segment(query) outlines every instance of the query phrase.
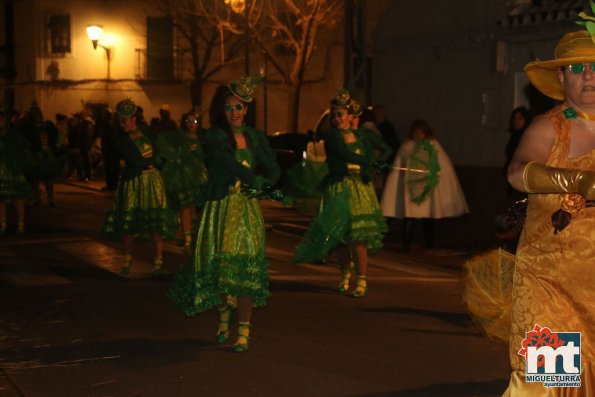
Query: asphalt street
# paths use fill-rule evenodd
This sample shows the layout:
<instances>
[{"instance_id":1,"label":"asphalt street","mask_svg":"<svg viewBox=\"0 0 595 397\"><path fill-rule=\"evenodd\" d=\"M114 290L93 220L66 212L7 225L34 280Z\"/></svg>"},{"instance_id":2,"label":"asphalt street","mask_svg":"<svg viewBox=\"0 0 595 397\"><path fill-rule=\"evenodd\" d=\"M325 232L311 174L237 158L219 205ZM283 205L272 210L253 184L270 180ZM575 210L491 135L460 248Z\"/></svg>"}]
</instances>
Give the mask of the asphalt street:
<instances>
[{"instance_id":1,"label":"asphalt street","mask_svg":"<svg viewBox=\"0 0 595 397\"><path fill-rule=\"evenodd\" d=\"M310 218L291 209L268 202L263 203L267 232L267 256L270 262L272 296L267 306L254 311L250 350L242 354L232 353L229 345L217 345L214 339L218 314L213 310L189 319L170 304L165 295L176 271L186 260L177 241L166 243L165 274L158 279L150 278L151 250L148 241L136 242L132 271L128 278L118 274L121 261L120 244L102 238L99 232L104 211L110 206L112 196L100 190L101 182L78 183L72 181L56 185L56 208L44 203L27 208L27 234L17 235L12 228L0 241L0 397L140 396L227 396L432 397L499 396L506 387L509 374L507 347L481 336L461 304L460 272L462 263L475 252L464 247L445 247L427 251L415 246L411 254L398 253L397 232L388 235L385 248L370 259L369 278L370 293L365 299L354 299L335 291L339 273L332 259L325 265L293 265L288 262Z\"/></svg>"}]
</instances>

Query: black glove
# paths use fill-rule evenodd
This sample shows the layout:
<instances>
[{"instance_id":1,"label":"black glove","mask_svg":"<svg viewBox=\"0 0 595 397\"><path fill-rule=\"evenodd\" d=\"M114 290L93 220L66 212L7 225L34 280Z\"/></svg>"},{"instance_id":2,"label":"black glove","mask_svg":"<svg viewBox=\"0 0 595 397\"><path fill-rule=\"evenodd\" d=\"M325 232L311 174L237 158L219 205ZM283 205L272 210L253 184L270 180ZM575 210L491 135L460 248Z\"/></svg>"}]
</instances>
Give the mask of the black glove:
<instances>
[{"instance_id":1,"label":"black glove","mask_svg":"<svg viewBox=\"0 0 595 397\"><path fill-rule=\"evenodd\" d=\"M250 198L253 198L258 197L258 196L260 192L255 188L251 185L247 184L242 184L241 188L241 192L245 195Z\"/></svg>"},{"instance_id":2,"label":"black glove","mask_svg":"<svg viewBox=\"0 0 595 397\"><path fill-rule=\"evenodd\" d=\"M282 192L278 189L274 189L271 185L265 183L262 187L262 192L264 197L270 200L279 201L283 201L284 196Z\"/></svg>"},{"instance_id":3,"label":"black glove","mask_svg":"<svg viewBox=\"0 0 595 397\"><path fill-rule=\"evenodd\" d=\"M382 172L384 172L388 171L392 169L392 165L390 164L376 161L373 163L373 167Z\"/></svg>"}]
</instances>

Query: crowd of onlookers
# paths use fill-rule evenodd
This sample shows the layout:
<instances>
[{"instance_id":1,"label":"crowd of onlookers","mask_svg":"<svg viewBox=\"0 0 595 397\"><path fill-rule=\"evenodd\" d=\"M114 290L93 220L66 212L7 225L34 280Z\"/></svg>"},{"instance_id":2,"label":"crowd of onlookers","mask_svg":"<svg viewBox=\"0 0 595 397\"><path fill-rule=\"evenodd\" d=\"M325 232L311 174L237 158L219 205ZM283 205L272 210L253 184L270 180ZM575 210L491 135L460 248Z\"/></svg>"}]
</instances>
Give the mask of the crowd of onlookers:
<instances>
[{"instance_id":1,"label":"crowd of onlookers","mask_svg":"<svg viewBox=\"0 0 595 397\"><path fill-rule=\"evenodd\" d=\"M22 114L17 111L11 112L8 122L11 128L21 131L29 144L33 160L26 174L27 178L33 185L35 197L34 203L39 203L41 199L38 188L39 182L44 182L50 205L54 205L53 194L53 181L60 179L74 179L83 182L96 178L104 178L106 184L103 190L116 191L120 169L120 160L116 147L116 138L121 128L113 111L105 107L98 116L94 117L89 111L85 110L68 115L57 113L54 120L45 119L41 110L35 102L31 107ZM177 124L171 117L169 106L163 105L160 111L160 117L151 118L151 127L157 132L177 129ZM143 117L139 123L146 123Z\"/></svg>"}]
</instances>

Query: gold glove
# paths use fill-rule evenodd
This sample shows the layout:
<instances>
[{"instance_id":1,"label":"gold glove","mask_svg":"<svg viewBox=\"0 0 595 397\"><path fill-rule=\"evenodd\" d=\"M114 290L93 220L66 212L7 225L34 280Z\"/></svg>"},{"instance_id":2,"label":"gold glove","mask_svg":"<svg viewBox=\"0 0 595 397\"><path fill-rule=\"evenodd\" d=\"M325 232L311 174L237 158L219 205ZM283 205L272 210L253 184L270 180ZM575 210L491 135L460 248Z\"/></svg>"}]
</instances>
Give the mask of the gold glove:
<instances>
[{"instance_id":1,"label":"gold glove","mask_svg":"<svg viewBox=\"0 0 595 397\"><path fill-rule=\"evenodd\" d=\"M577 193L583 196L587 200L595 200L595 172L576 169L550 167L540 163L534 162L530 162L525 166L523 178L525 189L530 193Z\"/></svg>"}]
</instances>

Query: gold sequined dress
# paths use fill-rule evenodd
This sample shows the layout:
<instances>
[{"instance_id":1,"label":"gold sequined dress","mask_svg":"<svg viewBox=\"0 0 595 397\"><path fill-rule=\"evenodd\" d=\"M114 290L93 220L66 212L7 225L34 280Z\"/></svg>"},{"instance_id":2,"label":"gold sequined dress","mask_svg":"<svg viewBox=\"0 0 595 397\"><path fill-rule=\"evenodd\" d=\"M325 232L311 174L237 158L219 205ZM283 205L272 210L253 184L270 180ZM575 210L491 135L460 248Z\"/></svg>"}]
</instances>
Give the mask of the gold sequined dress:
<instances>
[{"instance_id":1,"label":"gold sequined dress","mask_svg":"<svg viewBox=\"0 0 595 397\"><path fill-rule=\"evenodd\" d=\"M569 195L553 194L530 194L525 225L517 251L517 260L513 281L512 304L512 319L509 349L512 372L509 386L503 396L515 397L564 396L595 396L594 374L593 370L595 349L595 207L572 210L572 219L567 227L555 234L551 219L552 214L561 208L562 201ZM542 383L529 383L525 381L526 360L518 353L527 332L532 330L536 324L549 328L554 332L581 332L581 387L545 388ZM595 171L595 150L575 158L569 158L570 136L570 121L566 119L563 112L569 105L560 105L545 114L555 125L556 137L546 165L554 167L575 168Z\"/></svg>"}]
</instances>

